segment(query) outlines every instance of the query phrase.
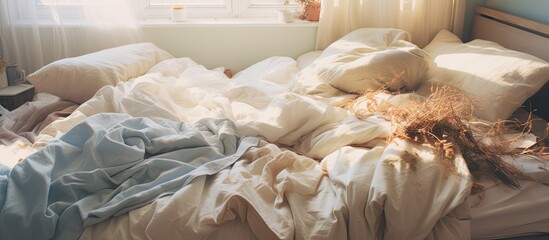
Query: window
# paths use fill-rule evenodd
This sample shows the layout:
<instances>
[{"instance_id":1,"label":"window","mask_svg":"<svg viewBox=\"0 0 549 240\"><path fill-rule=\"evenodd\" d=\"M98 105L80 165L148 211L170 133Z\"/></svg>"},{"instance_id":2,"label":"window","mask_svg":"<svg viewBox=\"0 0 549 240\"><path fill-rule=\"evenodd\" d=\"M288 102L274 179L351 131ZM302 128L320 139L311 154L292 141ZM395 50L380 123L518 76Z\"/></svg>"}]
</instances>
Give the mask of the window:
<instances>
[{"instance_id":1,"label":"window","mask_svg":"<svg viewBox=\"0 0 549 240\"><path fill-rule=\"evenodd\" d=\"M189 17L272 17L276 16L276 9L282 8L285 0L145 0L148 4L146 11L145 18L152 17L167 16L169 7L174 4L186 6L190 9L189 13ZM294 0L290 0L291 4L291 7L295 7L296 5Z\"/></svg>"},{"instance_id":2,"label":"window","mask_svg":"<svg viewBox=\"0 0 549 240\"><path fill-rule=\"evenodd\" d=\"M276 16L276 10L284 7L284 0L130 0L135 7L140 17L144 19L157 18L168 18L170 14L169 10L172 5L183 5L189 9L188 17L211 18L251 17L272 17ZM37 6L44 6L54 4L67 7L85 4L108 4L110 0L35 0ZM290 0L290 8L298 7L294 0Z\"/></svg>"},{"instance_id":3,"label":"window","mask_svg":"<svg viewBox=\"0 0 549 240\"><path fill-rule=\"evenodd\" d=\"M35 0L37 6L38 5L50 5L54 3L61 5L76 5L80 3L82 1L78 0L56 0L58 1L52 0Z\"/></svg>"},{"instance_id":4,"label":"window","mask_svg":"<svg viewBox=\"0 0 549 240\"><path fill-rule=\"evenodd\" d=\"M225 4L225 0L149 0L150 5L166 5L179 4L191 6L212 6L223 5ZM284 0L249 0L249 2L253 5L282 5L284 2ZM236 2L244 2L241 0L231 0L229 1ZM71 0L66 0L69 1Z\"/></svg>"},{"instance_id":5,"label":"window","mask_svg":"<svg viewBox=\"0 0 549 240\"><path fill-rule=\"evenodd\" d=\"M164 5L168 5L179 4L189 6L222 6L226 3L225 2L224 0L183 0L179 1L161 0L149 0L149 4L153 6Z\"/></svg>"},{"instance_id":6,"label":"window","mask_svg":"<svg viewBox=\"0 0 549 240\"><path fill-rule=\"evenodd\" d=\"M36 5L40 6L53 5L53 4L57 6L71 6L82 5L103 4L108 4L113 2L109 0L35 0L36 4Z\"/></svg>"}]
</instances>

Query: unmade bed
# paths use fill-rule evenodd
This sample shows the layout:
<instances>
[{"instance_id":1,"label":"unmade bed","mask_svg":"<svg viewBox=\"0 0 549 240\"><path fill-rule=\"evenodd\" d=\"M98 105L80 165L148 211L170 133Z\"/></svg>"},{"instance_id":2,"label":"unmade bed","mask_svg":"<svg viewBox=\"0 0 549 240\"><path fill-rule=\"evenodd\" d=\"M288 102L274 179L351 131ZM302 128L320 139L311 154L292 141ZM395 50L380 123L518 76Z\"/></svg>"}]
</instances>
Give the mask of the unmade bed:
<instances>
[{"instance_id":1,"label":"unmade bed","mask_svg":"<svg viewBox=\"0 0 549 240\"><path fill-rule=\"evenodd\" d=\"M229 78L222 69L208 69L189 58L175 58L150 43L130 45L51 63L28 77L38 89L59 96L50 112L66 111L41 127L38 135L22 139L15 136L0 147L3 165L0 169L0 236L4 239L494 239L549 234L549 166L547 150L546 94L549 65L537 51L548 50L526 50L497 44L498 38L483 40L481 27L502 22L493 20L492 10L481 8L475 23L475 40L465 43L448 31L442 29L427 47L421 49L409 42L411 35L399 29L356 29L322 51L307 53L298 58L274 57L259 62ZM544 45L549 41L546 33L540 37ZM115 55L124 62L108 62ZM522 30L525 35L537 34Z\"/></svg>"}]
</instances>

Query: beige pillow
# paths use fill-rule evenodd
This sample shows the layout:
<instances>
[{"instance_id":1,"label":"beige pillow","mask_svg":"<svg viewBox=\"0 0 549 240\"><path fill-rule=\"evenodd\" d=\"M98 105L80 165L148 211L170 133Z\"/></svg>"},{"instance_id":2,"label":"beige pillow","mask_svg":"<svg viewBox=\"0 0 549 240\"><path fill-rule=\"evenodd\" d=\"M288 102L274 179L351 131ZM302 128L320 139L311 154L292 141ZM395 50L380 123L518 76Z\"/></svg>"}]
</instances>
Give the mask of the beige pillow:
<instances>
[{"instance_id":1,"label":"beige pillow","mask_svg":"<svg viewBox=\"0 0 549 240\"><path fill-rule=\"evenodd\" d=\"M523 103L543 86L549 78L549 64L543 60L528 54L507 49L496 43L483 40L474 40L465 44L456 36L447 30L442 30L435 37L430 44L423 49L433 57L433 65L429 74L429 81L437 83L447 84L460 89L467 95L475 98L477 102L474 112L477 117L492 121L509 118L515 110L519 108Z\"/></svg>"},{"instance_id":2,"label":"beige pillow","mask_svg":"<svg viewBox=\"0 0 549 240\"><path fill-rule=\"evenodd\" d=\"M302 82L319 82L349 93L360 93L370 90L376 90L384 88L395 90L404 88L413 89L424 79L430 64L430 58L424 51L408 41L410 38L408 33L402 30L379 28L362 28L354 31L333 43L314 61L307 67L302 70L298 76Z\"/></svg>"},{"instance_id":3,"label":"beige pillow","mask_svg":"<svg viewBox=\"0 0 549 240\"><path fill-rule=\"evenodd\" d=\"M384 48L398 41L411 41L411 35L404 30L392 28L359 28L347 34L331 44L324 50L320 58L335 54L339 54L357 50L360 52L372 51L377 49Z\"/></svg>"},{"instance_id":4,"label":"beige pillow","mask_svg":"<svg viewBox=\"0 0 549 240\"><path fill-rule=\"evenodd\" d=\"M30 74L27 78L36 88L40 92L46 92L57 96L63 99L75 102L80 104L91 98L98 90L104 86L109 85L113 86L120 82L139 76L143 74L154 65L168 58L173 58L170 54L150 43L136 43L103 50L96 52L76 57L63 59L53 62Z\"/></svg>"}]
</instances>

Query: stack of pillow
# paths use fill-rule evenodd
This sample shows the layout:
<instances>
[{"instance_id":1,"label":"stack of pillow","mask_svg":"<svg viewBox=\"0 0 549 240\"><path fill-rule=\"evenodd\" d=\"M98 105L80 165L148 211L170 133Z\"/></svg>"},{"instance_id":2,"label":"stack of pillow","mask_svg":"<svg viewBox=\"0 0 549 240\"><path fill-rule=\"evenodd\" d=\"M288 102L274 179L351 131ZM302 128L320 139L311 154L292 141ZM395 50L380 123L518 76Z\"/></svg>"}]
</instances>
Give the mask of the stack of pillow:
<instances>
[{"instance_id":1,"label":"stack of pillow","mask_svg":"<svg viewBox=\"0 0 549 240\"><path fill-rule=\"evenodd\" d=\"M525 53L507 49L496 43L478 39L464 44L458 37L446 30L441 30L425 48L421 49L410 43L410 36L407 32L396 29L380 29L364 28L355 30L332 44L310 64L303 68L298 75L300 92L306 94L318 94L327 89L332 91L329 95L334 95L334 91L359 94L363 92L380 89L412 91L420 87L424 89L434 85L449 85L459 89L466 95L475 99L474 113L476 117L491 121L508 118L529 98L544 86L549 78L549 64L543 60Z\"/></svg>"}]
</instances>

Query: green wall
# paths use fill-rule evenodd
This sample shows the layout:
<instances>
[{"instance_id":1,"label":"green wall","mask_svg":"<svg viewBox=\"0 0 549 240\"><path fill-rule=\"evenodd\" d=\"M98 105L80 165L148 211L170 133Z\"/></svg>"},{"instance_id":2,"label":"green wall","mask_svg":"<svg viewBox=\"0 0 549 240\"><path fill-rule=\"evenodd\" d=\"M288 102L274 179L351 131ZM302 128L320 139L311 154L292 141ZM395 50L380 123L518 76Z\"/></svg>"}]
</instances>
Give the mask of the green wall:
<instances>
[{"instance_id":1,"label":"green wall","mask_svg":"<svg viewBox=\"0 0 549 240\"><path fill-rule=\"evenodd\" d=\"M474 8L479 5L488 7L522 17L530 19L549 24L549 0L467 0L467 6L464 27L464 41L469 41L470 39L474 14Z\"/></svg>"},{"instance_id":2,"label":"green wall","mask_svg":"<svg viewBox=\"0 0 549 240\"><path fill-rule=\"evenodd\" d=\"M486 6L502 11L526 18L532 19L538 21L549 24L549 0L486 0L485 6Z\"/></svg>"}]
</instances>

